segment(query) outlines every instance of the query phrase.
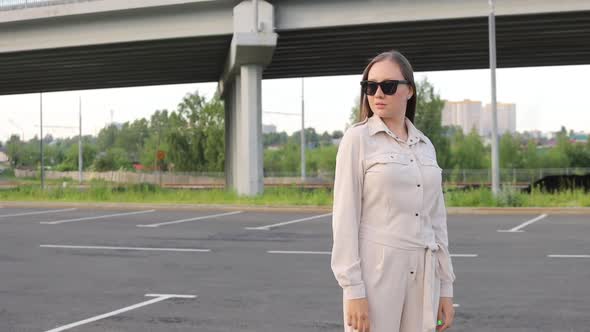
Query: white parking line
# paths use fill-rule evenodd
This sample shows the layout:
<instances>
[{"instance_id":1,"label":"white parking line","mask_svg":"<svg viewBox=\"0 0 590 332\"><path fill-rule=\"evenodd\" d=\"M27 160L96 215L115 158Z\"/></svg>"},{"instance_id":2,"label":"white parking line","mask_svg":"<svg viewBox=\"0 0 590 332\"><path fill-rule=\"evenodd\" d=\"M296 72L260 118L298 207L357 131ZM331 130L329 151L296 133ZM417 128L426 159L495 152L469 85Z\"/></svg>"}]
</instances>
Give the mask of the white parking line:
<instances>
[{"instance_id":1,"label":"white parking line","mask_svg":"<svg viewBox=\"0 0 590 332\"><path fill-rule=\"evenodd\" d=\"M155 303L166 300L172 298L196 298L196 295L185 295L163 294L147 294L144 296L151 297L156 297L156 298L146 301L114 311L97 316L59 327L49 330L44 332L58 332L63 331L82 325L93 322L135 309Z\"/></svg>"},{"instance_id":2,"label":"white parking line","mask_svg":"<svg viewBox=\"0 0 590 332\"><path fill-rule=\"evenodd\" d=\"M40 247L49 248L54 248L77 249L89 249L112 250L126 250L149 251L165 251L188 252L210 252L210 249L201 249L179 248L159 248L137 247L123 247L101 246L86 246L64 245L40 245Z\"/></svg>"},{"instance_id":3,"label":"white parking line","mask_svg":"<svg viewBox=\"0 0 590 332\"><path fill-rule=\"evenodd\" d=\"M520 229L525 227L526 226L544 218L547 217L547 214L542 214L524 223L509 230L496 230L499 232L524 232L521 230Z\"/></svg>"},{"instance_id":4,"label":"white parking line","mask_svg":"<svg viewBox=\"0 0 590 332\"><path fill-rule=\"evenodd\" d=\"M176 224L185 222L198 220L210 218L214 218L224 216L233 215L238 214L243 212L241 211L235 211L237 212L232 212L219 214L203 216L185 219L167 222L154 224L149 224L135 225L138 227L157 227L161 226L166 225Z\"/></svg>"},{"instance_id":5,"label":"white parking line","mask_svg":"<svg viewBox=\"0 0 590 332\"><path fill-rule=\"evenodd\" d=\"M332 215L332 213L329 213L325 214L309 217L294 220L290 221L273 224L264 226L256 227L245 227L245 229L252 230L270 230L270 229L290 224L306 221L320 218Z\"/></svg>"},{"instance_id":6,"label":"white parking line","mask_svg":"<svg viewBox=\"0 0 590 332\"><path fill-rule=\"evenodd\" d=\"M267 251L267 253L289 254L322 254L329 255L332 253L328 251Z\"/></svg>"},{"instance_id":7,"label":"white parking line","mask_svg":"<svg viewBox=\"0 0 590 332\"><path fill-rule=\"evenodd\" d=\"M590 258L590 255L559 255L553 254L555 255L547 255L547 257L558 258Z\"/></svg>"},{"instance_id":8,"label":"white parking line","mask_svg":"<svg viewBox=\"0 0 590 332\"><path fill-rule=\"evenodd\" d=\"M149 213L157 211L155 210L145 210L143 211L138 211L123 213L104 215L87 217L71 219L62 220L54 221L43 221L39 223L42 224L50 224L52 225L72 222L79 221L87 220L100 219L112 217L124 216L131 215Z\"/></svg>"},{"instance_id":9,"label":"white parking line","mask_svg":"<svg viewBox=\"0 0 590 332\"><path fill-rule=\"evenodd\" d=\"M332 253L329 251L288 251L272 250L268 250L267 253L286 254L320 254L329 255ZM476 254L451 254L451 257L478 257L478 255Z\"/></svg>"},{"instance_id":10,"label":"white parking line","mask_svg":"<svg viewBox=\"0 0 590 332\"><path fill-rule=\"evenodd\" d=\"M51 210L38 211L21 213L2 215L0 215L0 218L11 217L21 216L34 215L52 213L63 212L76 210L78 208L69 208L65 209Z\"/></svg>"}]
</instances>

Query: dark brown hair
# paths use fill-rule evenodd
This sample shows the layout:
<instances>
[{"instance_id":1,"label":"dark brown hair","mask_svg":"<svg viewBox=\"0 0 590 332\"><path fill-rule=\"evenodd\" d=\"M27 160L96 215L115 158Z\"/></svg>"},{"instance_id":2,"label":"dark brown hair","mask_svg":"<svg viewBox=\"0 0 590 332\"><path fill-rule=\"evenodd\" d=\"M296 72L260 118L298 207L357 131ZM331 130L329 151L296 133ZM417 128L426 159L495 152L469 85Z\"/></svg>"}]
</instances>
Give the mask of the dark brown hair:
<instances>
[{"instance_id":1,"label":"dark brown hair","mask_svg":"<svg viewBox=\"0 0 590 332\"><path fill-rule=\"evenodd\" d=\"M405 115L413 124L415 115L416 103L416 87L414 79L412 66L405 56L399 52L394 50L381 53L371 60L363 72L362 80L367 80L369 71L375 63L387 60L391 61L399 65L400 69L405 80L409 81L413 92L412 96L407 102ZM367 97L361 89L360 100L360 111L357 120L361 121L368 117L373 116L373 112L370 108Z\"/></svg>"}]
</instances>

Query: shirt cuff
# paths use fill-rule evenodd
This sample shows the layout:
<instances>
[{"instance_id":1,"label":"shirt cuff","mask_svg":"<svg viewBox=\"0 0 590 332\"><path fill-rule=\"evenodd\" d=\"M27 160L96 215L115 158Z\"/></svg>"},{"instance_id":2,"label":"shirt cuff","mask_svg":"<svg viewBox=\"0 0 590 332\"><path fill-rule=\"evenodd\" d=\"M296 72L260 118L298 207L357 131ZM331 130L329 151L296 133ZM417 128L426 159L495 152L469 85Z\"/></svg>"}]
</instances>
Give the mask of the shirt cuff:
<instances>
[{"instance_id":1,"label":"shirt cuff","mask_svg":"<svg viewBox=\"0 0 590 332\"><path fill-rule=\"evenodd\" d=\"M344 299L347 300L352 299L365 298L366 296L365 288L364 284L360 283L362 284L353 285L343 288Z\"/></svg>"},{"instance_id":2,"label":"shirt cuff","mask_svg":"<svg viewBox=\"0 0 590 332\"><path fill-rule=\"evenodd\" d=\"M441 280L440 295L440 297L453 297L453 283L448 281Z\"/></svg>"}]
</instances>

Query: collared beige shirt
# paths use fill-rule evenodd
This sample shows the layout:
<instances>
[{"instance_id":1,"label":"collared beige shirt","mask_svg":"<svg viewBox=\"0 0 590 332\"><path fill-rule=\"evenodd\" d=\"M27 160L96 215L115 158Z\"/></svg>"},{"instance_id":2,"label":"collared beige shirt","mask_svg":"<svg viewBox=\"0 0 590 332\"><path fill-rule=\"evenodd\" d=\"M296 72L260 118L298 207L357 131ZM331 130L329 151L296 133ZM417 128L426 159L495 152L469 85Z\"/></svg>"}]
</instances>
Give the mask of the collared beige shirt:
<instances>
[{"instance_id":1,"label":"collared beige shirt","mask_svg":"<svg viewBox=\"0 0 590 332\"><path fill-rule=\"evenodd\" d=\"M403 249L427 248L440 249L432 256L433 264L432 280L440 280L440 296L452 297L455 277L448 249L448 241L445 204L442 189L442 169L438 166L435 148L429 139L406 117L405 122L408 129L408 137L405 142L390 130L377 114L354 125L345 132L337 152L332 223L333 239L331 266L338 283L343 288L345 300L366 297L359 252L359 238L365 237L385 244Z\"/></svg>"}]
</instances>

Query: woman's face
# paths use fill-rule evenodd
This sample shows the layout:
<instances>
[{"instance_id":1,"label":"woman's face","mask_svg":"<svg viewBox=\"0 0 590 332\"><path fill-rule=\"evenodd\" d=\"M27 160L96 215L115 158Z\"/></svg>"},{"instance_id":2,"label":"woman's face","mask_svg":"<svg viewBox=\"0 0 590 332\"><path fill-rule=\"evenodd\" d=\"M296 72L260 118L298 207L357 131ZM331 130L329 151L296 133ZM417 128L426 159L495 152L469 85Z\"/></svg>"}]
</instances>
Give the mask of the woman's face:
<instances>
[{"instance_id":1,"label":"woman's face","mask_svg":"<svg viewBox=\"0 0 590 332\"><path fill-rule=\"evenodd\" d=\"M367 95L369 106L373 112L382 118L405 116L406 105L409 97L411 97L413 92L411 86L407 84L399 84L394 95L385 95L380 86L374 96ZM381 82L387 80L403 80L405 79L402 74L398 64L389 60L384 60L373 64L368 74L368 81Z\"/></svg>"}]
</instances>

